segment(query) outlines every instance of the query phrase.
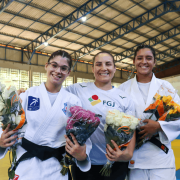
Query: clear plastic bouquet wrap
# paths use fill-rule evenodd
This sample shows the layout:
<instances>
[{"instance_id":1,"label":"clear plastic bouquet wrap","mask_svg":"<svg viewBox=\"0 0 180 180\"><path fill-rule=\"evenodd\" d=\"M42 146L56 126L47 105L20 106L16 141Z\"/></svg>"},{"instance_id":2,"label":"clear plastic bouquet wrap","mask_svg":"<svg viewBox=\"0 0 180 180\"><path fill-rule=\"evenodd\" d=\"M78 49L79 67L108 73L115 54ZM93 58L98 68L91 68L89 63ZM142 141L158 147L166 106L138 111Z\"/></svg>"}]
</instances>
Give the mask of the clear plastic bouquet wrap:
<instances>
[{"instance_id":1,"label":"clear plastic bouquet wrap","mask_svg":"<svg viewBox=\"0 0 180 180\"><path fill-rule=\"evenodd\" d=\"M152 102L144 111L147 115L144 114L144 117L140 122L137 128L137 131L140 131L140 127L146 125L143 122L144 119L151 119L157 121L167 121L167 122L176 120L180 118L180 102L175 102L174 99L177 92L175 89L171 89L167 88L165 84L163 83L160 87L156 94L154 96ZM151 138L147 137L140 139L141 136L138 135L138 132L136 136L136 137L136 146L137 150L139 148L146 142Z\"/></svg>"},{"instance_id":2,"label":"clear plastic bouquet wrap","mask_svg":"<svg viewBox=\"0 0 180 180\"><path fill-rule=\"evenodd\" d=\"M67 109L67 115L71 117L68 118L66 129L66 134L71 141L73 142L72 138L70 134L71 133L73 134L78 142L81 146L85 144L86 141L92 134L96 129L100 123L100 121L99 117L101 117L101 115L96 114L88 110L86 110L79 106L72 106ZM73 158L70 154L66 152L66 154L63 159L61 163L63 166L62 170L61 171L62 175L65 175L67 172L70 164L71 165L73 162Z\"/></svg>"},{"instance_id":3,"label":"clear plastic bouquet wrap","mask_svg":"<svg viewBox=\"0 0 180 180\"><path fill-rule=\"evenodd\" d=\"M10 88L6 88L6 86L0 83L0 126L4 132L9 123L10 125L9 131L14 130L14 131L18 130L23 127L26 122L25 115L25 113L23 109L15 87L13 86L8 87ZM13 179L15 175L13 168L16 163L16 153L17 145L21 143L21 140L24 134L24 133L17 132L18 137L14 145L10 147L10 155L12 155L12 161L10 158L10 162L11 166L8 170L8 174L10 179Z\"/></svg>"},{"instance_id":4,"label":"clear plastic bouquet wrap","mask_svg":"<svg viewBox=\"0 0 180 180\"><path fill-rule=\"evenodd\" d=\"M115 148L111 141L112 140L116 141L115 142L119 147L122 150L126 149L132 138L137 125L138 125L139 121L138 119L131 115L128 115L115 109L108 111L108 112L106 116L106 123L104 127L104 132L107 145L108 143L111 147L111 148L115 150ZM111 172L111 168L114 162L107 160L107 162L101 170L100 173L104 176L110 176Z\"/></svg>"}]
</instances>

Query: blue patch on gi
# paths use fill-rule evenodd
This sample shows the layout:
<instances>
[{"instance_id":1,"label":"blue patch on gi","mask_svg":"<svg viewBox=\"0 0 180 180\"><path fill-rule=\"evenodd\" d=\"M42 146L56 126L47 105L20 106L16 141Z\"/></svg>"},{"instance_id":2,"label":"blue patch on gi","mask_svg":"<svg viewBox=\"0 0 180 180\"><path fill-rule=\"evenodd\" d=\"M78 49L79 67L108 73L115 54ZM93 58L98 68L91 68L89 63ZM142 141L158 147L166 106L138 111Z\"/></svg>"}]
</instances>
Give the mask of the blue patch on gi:
<instances>
[{"instance_id":1,"label":"blue patch on gi","mask_svg":"<svg viewBox=\"0 0 180 180\"><path fill-rule=\"evenodd\" d=\"M40 99L32 96L28 96L28 108L26 108L30 111L35 111L39 109L40 107Z\"/></svg>"},{"instance_id":2,"label":"blue patch on gi","mask_svg":"<svg viewBox=\"0 0 180 180\"><path fill-rule=\"evenodd\" d=\"M66 116L67 108L67 103L64 103L64 108L62 110Z\"/></svg>"}]
</instances>

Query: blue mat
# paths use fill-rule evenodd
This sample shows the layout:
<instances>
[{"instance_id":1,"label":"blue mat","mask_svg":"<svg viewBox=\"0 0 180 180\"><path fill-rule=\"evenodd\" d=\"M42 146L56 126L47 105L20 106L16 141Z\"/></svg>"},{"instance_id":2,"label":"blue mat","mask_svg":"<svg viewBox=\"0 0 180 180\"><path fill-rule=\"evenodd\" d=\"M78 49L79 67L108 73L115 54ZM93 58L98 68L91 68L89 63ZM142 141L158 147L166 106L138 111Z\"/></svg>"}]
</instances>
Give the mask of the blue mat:
<instances>
[{"instance_id":1,"label":"blue mat","mask_svg":"<svg viewBox=\"0 0 180 180\"><path fill-rule=\"evenodd\" d=\"M179 139L180 139L180 135L176 138Z\"/></svg>"},{"instance_id":2,"label":"blue mat","mask_svg":"<svg viewBox=\"0 0 180 180\"><path fill-rule=\"evenodd\" d=\"M177 180L180 180L180 169L176 171L176 176Z\"/></svg>"}]
</instances>

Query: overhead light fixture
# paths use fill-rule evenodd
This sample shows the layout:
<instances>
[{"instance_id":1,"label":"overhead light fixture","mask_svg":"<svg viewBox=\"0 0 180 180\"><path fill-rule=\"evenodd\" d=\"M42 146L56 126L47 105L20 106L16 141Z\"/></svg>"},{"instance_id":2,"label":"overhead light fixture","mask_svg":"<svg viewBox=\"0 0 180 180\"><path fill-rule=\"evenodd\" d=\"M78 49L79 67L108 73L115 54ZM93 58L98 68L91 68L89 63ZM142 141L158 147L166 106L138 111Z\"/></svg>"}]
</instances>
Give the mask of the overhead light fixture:
<instances>
[{"instance_id":1,"label":"overhead light fixture","mask_svg":"<svg viewBox=\"0 0 180 180\"><path fill-rule=\"evenodd\" d=\"M47 46L48 46L48 42L44 42L44 45Z\"/></svg>"},{"instance_id":2,"label":"overhead light fixture","mask_svg":"<svg viewBox=\"0 0 180 180\"><path fill-rule=\"evenodd\" d=\"M81 18L84 23L86 21L86 17L85 16Z\"/></svg>"}]
</instances>

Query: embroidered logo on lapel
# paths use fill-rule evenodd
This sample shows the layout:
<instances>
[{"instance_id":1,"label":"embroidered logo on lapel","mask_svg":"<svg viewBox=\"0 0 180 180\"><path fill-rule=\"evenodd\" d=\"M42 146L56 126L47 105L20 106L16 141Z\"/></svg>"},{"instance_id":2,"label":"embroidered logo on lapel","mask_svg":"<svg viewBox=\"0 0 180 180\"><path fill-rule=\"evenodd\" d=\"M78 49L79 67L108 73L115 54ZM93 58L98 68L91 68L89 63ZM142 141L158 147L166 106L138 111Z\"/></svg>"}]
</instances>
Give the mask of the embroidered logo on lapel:
<instances>
[{"instance_id":1,"label":"embroidered logo on lapel","mask_svg":"<svg viewBox=\"0 0 180 180\"><path fill-rule=\"evenodd\" d=\"M30 111L35 111L39 109L40 107L40 99L32 96L28 96L28 108L26 108Z\"/></svg>"},{"instance_id":2,"label":"embroidered logo on lapel","mask_svg":"<svg viewBox=\"0 0 180 180\"><path fill-rule=\"evenodd\" d=\"M64 108L62 110L66 116L67 108L67 103L64 103Z\"/></svg>"},{"instance_id":3,"label":"embroidered logo on lapel","mask_svg":"<svg viewBox=\"0 0 180 180\"><path fill-rule=\"evenodd\" d=\"M127 97L123 97L119 95L122 99L125 98Z\"/></svg>"},{"instance_id":4,"label":"embroidered logo on lapel","mask_svg":"<svg viewBox=\"0 0 180 180\"><path fill-rule=\"evenodd\" d=\"M79 84L82 88L86 87L88 86L84 86L80 84Z\"/></svg>"},{"instance_id":5,"label":"embroidered logo on lapel","mask_svg":"<svg viewBox=\"0 0 180 180\"><path fill-rule=\"evenodd\" d=\"M14 176L13 180L18 180L19 179L19 175L16 175L15 173L15 178Z\"/></svg>"}]
</instances>

